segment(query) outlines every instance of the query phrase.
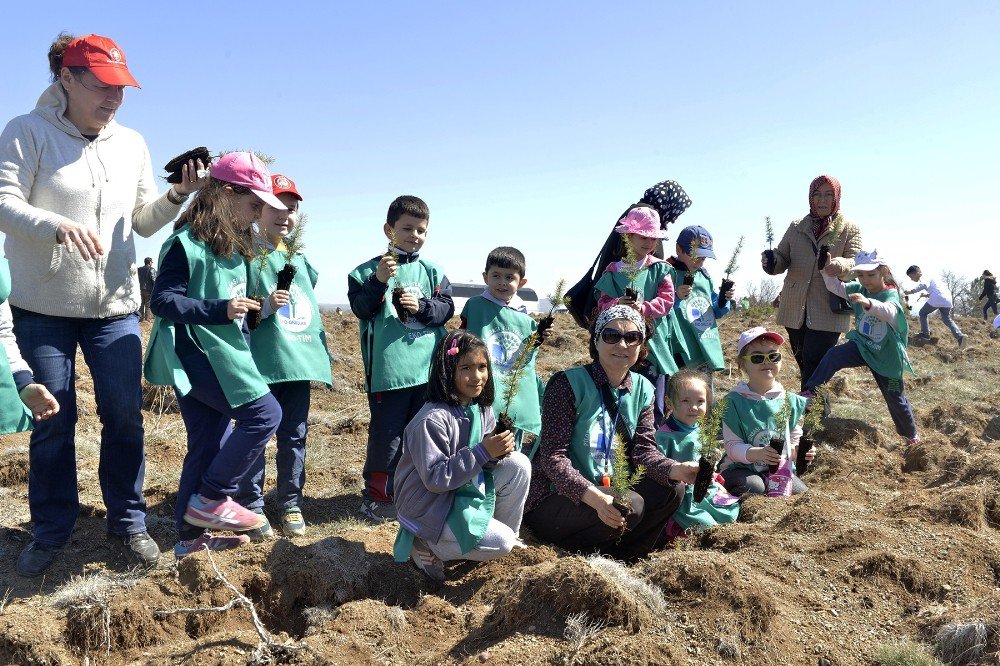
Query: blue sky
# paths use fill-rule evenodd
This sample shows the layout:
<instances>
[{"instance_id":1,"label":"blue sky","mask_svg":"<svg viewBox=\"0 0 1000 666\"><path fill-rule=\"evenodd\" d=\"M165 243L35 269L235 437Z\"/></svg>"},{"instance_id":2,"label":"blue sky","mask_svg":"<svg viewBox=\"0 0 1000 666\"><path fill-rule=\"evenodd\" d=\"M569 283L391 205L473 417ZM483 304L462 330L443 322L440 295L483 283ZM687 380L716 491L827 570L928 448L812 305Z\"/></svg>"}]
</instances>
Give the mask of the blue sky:
<instances>
[{"instance_id":1,"label":"blue sky","mask_svg":"<svg viewBox=\"0 0 1000 666\"><path fill-rule=\"evenodd\" d=\"M526 252L530 285L547 292L559 276L574 282L590 264L618 214L658 180L679 181L694 201L680 224L702 224L714 234L720 260L707 266L718 278L738 235L748 236L738 280L761 280L757 253L764 247L763 218L770 214L779 231L807 212L807 185L819 173L833 174L843 183L842 211L863 228L866 246L890 253L897 274L911 263L974 277L984 269L999 270L995 179L1000 101L1000 2L849 2L832 4L660 2L610 3L203 3L196 7L163 5L139 12L134 4L46 3L5 8L2 33L9 63L0 100L0 122L30 110L47 83L46 49L59 30L109 35L120 44L143 90L129 90L117 120L145 135L156 168L184 149L207 144L213 151L248 147L277 157L273 168L298 182L308 216L307 255L320 272L320 301L346 302L346 273L385 248L381 228L388 203L398 194L415 194L428 201L432 215L425 256L443 265L452 281L478 280L489 249L512 244ZM155 255L167 231L138 243L140 255Z\"/></svg>"}]
</instances>

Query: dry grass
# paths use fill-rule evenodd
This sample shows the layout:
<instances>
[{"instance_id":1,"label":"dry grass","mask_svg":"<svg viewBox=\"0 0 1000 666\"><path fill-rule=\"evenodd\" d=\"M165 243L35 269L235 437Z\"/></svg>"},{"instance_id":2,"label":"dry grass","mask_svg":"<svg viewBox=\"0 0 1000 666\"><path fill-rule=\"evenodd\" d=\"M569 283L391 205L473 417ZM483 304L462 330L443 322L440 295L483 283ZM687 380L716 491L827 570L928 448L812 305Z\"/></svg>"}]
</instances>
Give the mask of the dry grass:
<instances>
[{"instance_id":1,"label":"dry grass","mask_svg":"<svg viewBox=\"0 0 1000 666\"><path fill-rule=\"evenodd\" d=\"M874 666L942 666L942 662L929 654L921 645L907 641L881 645L873 660Z\"/></svg>"},{"instance_id":2,"label":"dry grass","mask_svg":"<svg viewBox=\"0 0 1000 666\"><path fill-rule=\"evenodd\" d=\"M106 571L102 571L74 577L56 589L50 596L48 601L51 606L60 609L67 609L74 606L104 602L113 591L120 589L133 589L138 583L140 578L132 575L122 574L116 574Z\"/></svg>"},{"instance_id":3,"label":"dry grass","mask_svg":"<svg viewBox=\"0 0 1000 666\"><path fill-rule=\"evenodd\" d=\"M981 663L987 645L989 633L988 626L983 622L970 622L949 624L940 628L935 637L935 654L951 666L974 666Z\"/></svg>"}]
</instances>

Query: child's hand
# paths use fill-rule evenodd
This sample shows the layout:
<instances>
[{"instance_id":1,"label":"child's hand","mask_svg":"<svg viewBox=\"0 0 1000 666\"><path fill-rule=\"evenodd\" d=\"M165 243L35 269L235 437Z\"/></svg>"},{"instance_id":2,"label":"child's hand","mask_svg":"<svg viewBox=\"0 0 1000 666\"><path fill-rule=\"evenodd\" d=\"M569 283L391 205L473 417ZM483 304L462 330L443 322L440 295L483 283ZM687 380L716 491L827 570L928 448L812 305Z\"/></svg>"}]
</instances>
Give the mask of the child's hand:
<instances>
[{"instance_id":1,"label":"child's hand","mask_svg":"<svg viewBox=\"0 0 1000 666\"><path fill-rule=\"evenodd\" d=\"M735 287L728 290L722 297L724 303L728 303L734 299L735 295Z\"/></svg>"},{"instance_id":2,"label":"child's hand","mask_svg":"<svg viewBox=\"0 0 1000 666\"><path fill-rule=\"evenodd\" d=\"M227 315L230 320L241 318L250 310L261 310L260 304L254 299L242 297L235 297L229 301L227 308Z\"/></svg>"},{"instance_id":3,"label":"child's hand","mask_svg":"<svg viewBox=\"0 0 1000 666\"><path fill-rule=\"evenodd\" d=\"M841 274L842 270L837 264L831 261L822 269L825 274L834 277Z\"/></svg>"},{"instance_id":4,"label":"child's hand","mask_svg":"<svg viewBox=\"0 0 1000 666\"><path fill-rule=\"evenodd\" d=\"M24 387L19 393L21 400L31 411L36 421L45 420L59 412L60 406L54 397L44 385L33 383Z\"/></svg>"},{"instance_id":5,"label":"child's hand","mask_svg":"<svg viewBox=\"0 0 1000 666\"><path fill-rule=\"evenodd\" d=\"M513 433L509 431L504 431L503 433L495 434L489 436L483 439L481 445L484 446L492 459L498 459L510 454L514 449L514 440Z\"/></svg>"},{"instance_id":6,"label":"child's hand","mask_svg":"<svg viewBox=\"0 0 1000 666\"><path fill-rule=\"evenodd\" d=\"M676 287L675 293L677 297L681 300L687 299L692 290L692 285L682 285Z\"/></svg>"},{"instance_id":7,"label":"child's hand","mask_svg":"<svg viewBox=\"0 0 1000 666\"><path fill-rule=\"evenodd\" d=\"M749 461L753 463L764 463L770 465L776 465L780 463L781 459L781 454L773 449L769 446L764 446L760 447L753 447L748 450L746 456Z\"/></svg>"},{"instance_id":8,"label":"child's hand","mask_svg":"<svg viewBox=\"0 0 1000 666\"><path fill-rule=\"evenodd\" d=\"M859 304L866 309L870 307L871 301L862 294L858 293L850 293L847 297L852 303Z\"/></svg>"},{"instance_id":9,"label":"child's hand","mask_svg":"<svg viewBox=\"0 0 1000 666\"><path fill-rule=\"evenodd\" d=\"M290 303L290 292L286 290L276 290L270 295L269 302L272 310L277 311L282 307Z\"/></svg>"},{"instance_id":10,"label":"child's hand","mask_svg":"<svg viewBox=\"0 0 1000 666\"><path fill-rule=\"evenodd\" d=\"M584 493L582 501L596 511L600 520L611 528L620 529L624 527L626 522L625 519L617 508L613 506L613 497L602 488L593 486Z\"/></svg>"},{"instance_id":11,"label":"child's hand","mask_svg":"<svg viewBox=\"0 0 1000 666\"><path fill-rule=\"evenodd\" d=\"M400 298L400 306L405 309L414 314L419 310L419 302L417 297L413 294L406 292Z\"/></svg>"},{"instance_id":12,"label":"child's hand","mask_svg":"<svg viewBox=\"0 0 1000 666\"><path fill-rule=\"evenodd\" d=\"M384 284L387 284L388 280L396 275L397 269L397 262L393 259L391 254L385 254L381 259L376 270L376 278Z\"/></svg>"},{"instance_id":13,"label":"child's hand","mask_svg":"<svg viewBox=\"0 0 1000 666\"><path fill-rule=\"evenodd\" d=\"M681 482L690 485L694 485L699 469L699 463L695 461L675 463L670 469L668 477L672 480Z\"/></svg>"}]
</instances>

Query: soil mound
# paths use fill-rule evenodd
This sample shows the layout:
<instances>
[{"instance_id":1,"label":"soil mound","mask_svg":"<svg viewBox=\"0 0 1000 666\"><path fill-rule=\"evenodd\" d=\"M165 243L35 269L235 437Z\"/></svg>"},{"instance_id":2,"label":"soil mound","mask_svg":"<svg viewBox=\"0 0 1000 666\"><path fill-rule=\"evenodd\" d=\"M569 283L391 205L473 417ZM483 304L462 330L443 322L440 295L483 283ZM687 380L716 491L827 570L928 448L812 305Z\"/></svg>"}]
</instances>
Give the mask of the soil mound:
<instances>
[{"instance_id":1,"label":"soil mound","mask_svg":"<svg viewBox=\"0 0 1000 666\"><path fill-rule=\"evenodd\" d=\"M886 580L894 581L908 592L930 599L942 599L944 594L940 575L916 558L884 551L858 558L849 570L852 575L859 578L875 579L880 582Z\"/></svg>"}]
</instances>

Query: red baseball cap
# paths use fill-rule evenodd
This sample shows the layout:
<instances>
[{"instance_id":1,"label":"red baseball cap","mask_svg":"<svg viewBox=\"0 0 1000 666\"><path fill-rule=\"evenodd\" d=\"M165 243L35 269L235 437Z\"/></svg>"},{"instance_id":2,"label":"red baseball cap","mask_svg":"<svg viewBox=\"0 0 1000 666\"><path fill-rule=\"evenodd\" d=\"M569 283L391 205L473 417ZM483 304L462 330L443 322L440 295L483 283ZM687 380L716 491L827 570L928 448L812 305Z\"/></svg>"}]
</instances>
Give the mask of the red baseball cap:
<instances>
[{"instance_id":1,"label":"red baseball cap","mask_svg":"<svg viewBox=\"0 0 1000 666\"><path fill-rule=\"evenodd\" d=\"M112 39L92 34L76 38L69 43L64 50L62 64L67 67L78 66L87 67L94 76L103 83L109 85L141 87L128 70L124 53Z\"/></svg>"},{"instance_id":2,"label":"red baseball cap","mask_svg":"<svg viewBox=\"0 0 1000 666\"><path fill-rule=\"evenodd\" d=\"M304 200L298 191L295 184L292 180L281 174L274 174L272 177L272 187L274 195L278 195L284 193L289 193L291 194L300 201Z\"/></svg>"}]
</instances>

